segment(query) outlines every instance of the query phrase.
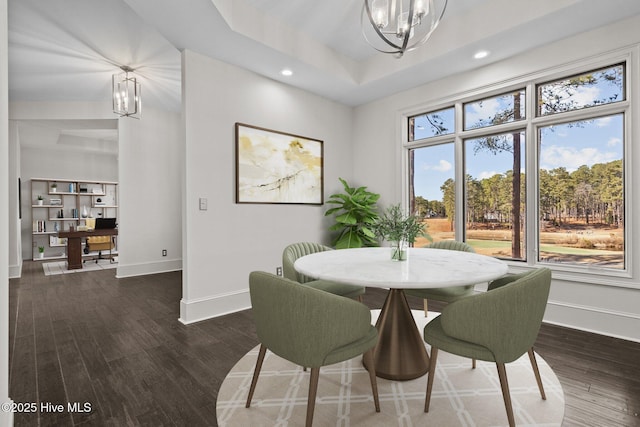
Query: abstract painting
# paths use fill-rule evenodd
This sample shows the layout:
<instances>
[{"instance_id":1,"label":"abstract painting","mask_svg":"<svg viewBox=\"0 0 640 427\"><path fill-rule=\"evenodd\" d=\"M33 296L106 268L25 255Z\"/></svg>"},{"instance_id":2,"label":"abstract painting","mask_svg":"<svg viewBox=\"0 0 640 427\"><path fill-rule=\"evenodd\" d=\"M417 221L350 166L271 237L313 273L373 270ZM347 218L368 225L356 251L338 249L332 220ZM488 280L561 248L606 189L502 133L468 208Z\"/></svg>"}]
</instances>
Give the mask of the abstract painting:
<instances>
[{"instance_id":1,"label":"abstract painting","mask_svg":"<svg viewBox=\"0 0 640 427\"><path fill-rule=\"evenodd\" d=\"M323 204L323 141L248 125L236 122L235 126L236 138L236 203Z\"/></svg>"}]
</instances>

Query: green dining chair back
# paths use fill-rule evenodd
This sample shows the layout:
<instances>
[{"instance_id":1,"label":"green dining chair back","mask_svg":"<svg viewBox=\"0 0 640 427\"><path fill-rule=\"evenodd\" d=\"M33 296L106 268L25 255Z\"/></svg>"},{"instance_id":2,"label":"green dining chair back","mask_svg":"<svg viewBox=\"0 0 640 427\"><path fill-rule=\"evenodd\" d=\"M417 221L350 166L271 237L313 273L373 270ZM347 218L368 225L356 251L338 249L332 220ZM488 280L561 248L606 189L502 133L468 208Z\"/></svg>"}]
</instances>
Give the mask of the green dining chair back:
<instances>
[{"instance_id":1,"label":"green dining chair back","mask_svg":"<svg viewBox=\"0 0 640 427\"><path fill-rule=\"evenodd\" d=\"M365 292L365 288L360 286L345 284L324 280L316 280L300 273L295 270L294 264L297 259L303 256L334 249L318 243L310 242L300 242L289 245L284 249L282 257L283 269L283 276L289 279L323 291L349 298L353 298L362 301L362 296Z\"/></svg>"},{"instance_id":2,"label":"green dining chair back","mask_svg":"<svg viewBox=\"0 0 640 427\"><path fill-rule=\"evenodd\" d=\"M299 284L288 279L264 272L252 272L249 277L250 295L257 335L261 344L246 405L249 409L255 391L262 364L267 350L298 365L311 368L307 409L306 426L311 427L319 378L320 367L337 363L362 355L370 368L369 373L376 413L380 411L372 349L376 345L378 336L376 328L371 325L371 312L366 306L355 301Z\"/></svg>"},{"instance_id":3,"label":"green dining chair back","mask_svg":"<svg viewBox=\"0 0 640 427\"><path fill-rule=\"evenodd\" d=\"M517 275L505 277L492 282L487 292L458 300L446 306L440 315L424 327L424 340L431 345L431 360L429 369L425 402L425 413L429 410L432 387L436 369L438 351L442 350L457 355L496 363L510 427L515 425L505 365L528 353L542 399L546 399L533 348L534 343L538 334L547 304L551 280L551 271L547 268L541 268Z\"/></svg>"},{"instance_id":4,"label":"green dining chair back","mask_svg":"<svg viewBox=\"0 0 640 427\"><path fill-rule=\"evenodd\" d=\"M439 288L419 289L406 289L404 294L424 299L425 317L428 313L428 299L447 302L452 302L460 298L469 296L474 293L474 285L467 285L461 286ZM474 253L475 251L471 246L463 242L452 240L444 240L432 243L425 247L429 248L469 252Z\"/></svg>"}]
</instances>

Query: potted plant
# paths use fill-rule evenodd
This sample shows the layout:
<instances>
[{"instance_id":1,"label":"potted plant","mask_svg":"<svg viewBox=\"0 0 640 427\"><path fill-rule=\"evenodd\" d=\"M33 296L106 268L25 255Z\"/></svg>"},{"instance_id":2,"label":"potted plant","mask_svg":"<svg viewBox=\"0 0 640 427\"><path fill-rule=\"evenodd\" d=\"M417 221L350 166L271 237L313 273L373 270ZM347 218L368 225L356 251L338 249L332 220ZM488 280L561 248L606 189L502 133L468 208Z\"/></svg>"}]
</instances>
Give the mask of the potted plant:
<instances>
[{"instance_id":1,"label":"potted plant","mask_svg":"<svg viewBox=\"0 0 640 427\"><path fill-rule=\"evenodd\" d=\"M374 230L379 237L391 243L392 250L391 255L391 259L397 261L402 261L407 259L407 248L414 243L417 237L425 235L425 225L417 216L410 214L405 214L402 210L401 206L399 204L388 207L376 222L374 226Z\"/></svg>"},{"instance_id":2,"label":"potted plant","mask_svg":"<svg viewBox=\"0 0 640 427\"><path fill-rule=\"evenodd\" d=\"M51 186L51 189L53 193L57 192L57 183L54 182Z\"/></svg>"},{"instance_id":3,"label":"potted plant","mask_svg":"<svg viewBox=\"0 0 640 427\"><path fill-rule=\"evenodd\" d=\"M40 206L42 206L44 201L44 199L42 195L38 195L37 198L37 204Z\"/></svg>"},{"instance_id":4,"label":"potted plant","mask_svg":"<svg viewBox=\"0 0 640 427\"><path fill-rule=\"evenodd\" d=\"M39 258L44 258L44 250L45 250L44 246L38 246Z\"/></svg>"},{"instance_id":5,"label":"potted plant","mask_svg":"<svg viewBox=\"0 0 640 427\"><path fill-rule=\"evenodd\" d=\"M378 246L377 239L372 227L378 218L377 207L376 203L380 195L368 191L366 187L351 188L346 181L339 177L339 179L344 188L344 193L337 193L331 195L327 203L335 205L335 207L331 208L325 212L325 216L335 215L335 223L328 230L339 232L332 243L336 249L351 248L356 248L366 246Z\"/></svg>"}]
</instances>

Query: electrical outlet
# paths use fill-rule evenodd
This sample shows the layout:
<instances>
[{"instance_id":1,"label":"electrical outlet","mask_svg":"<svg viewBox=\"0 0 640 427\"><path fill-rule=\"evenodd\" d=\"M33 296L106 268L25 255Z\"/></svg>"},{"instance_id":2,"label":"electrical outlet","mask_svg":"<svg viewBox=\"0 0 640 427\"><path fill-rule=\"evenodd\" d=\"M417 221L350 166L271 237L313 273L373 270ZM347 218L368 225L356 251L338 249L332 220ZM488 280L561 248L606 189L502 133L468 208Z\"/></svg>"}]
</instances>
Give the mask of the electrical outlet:
<instances>
[{"instance_id":1,"label":"electrical outlet","mask_svg":"<svg viewBox=\"0 0 640 427\"><path fill-rule=\"evenodd\" d=\"M282 268L283 267L277 267L276 269L276 273L278 276L282 276L283 275Z\"/></svg>"},{"instance_id":2,"label":"electrical outlet","mask_svg":"<svg viewBox=\"0 0 640 427\"><path fill-rule=\"evenodd\" d=\"M162 250L162 254L163 258L165 256L167 256L167 250L165 249Z\"/></svg>"}]
</instances>

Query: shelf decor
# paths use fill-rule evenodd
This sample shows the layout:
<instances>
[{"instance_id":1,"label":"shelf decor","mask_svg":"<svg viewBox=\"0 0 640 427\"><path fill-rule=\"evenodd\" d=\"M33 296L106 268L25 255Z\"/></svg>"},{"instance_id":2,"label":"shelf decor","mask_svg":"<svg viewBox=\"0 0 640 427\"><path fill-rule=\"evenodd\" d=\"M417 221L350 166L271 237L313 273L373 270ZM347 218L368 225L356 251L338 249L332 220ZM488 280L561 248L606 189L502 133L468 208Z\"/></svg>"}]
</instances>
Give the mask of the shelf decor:
<instances>
[{"instance_id":1,"label":"shelf decor","mask_svg":"<svg viewBox=\"0 0 640 427\"><path fill-rule=\"evenodd\" d=\"M235 123L236 147L236 203L312 204L323 205L323 141L239 123Z\"/></svg>"}]
</instances>

